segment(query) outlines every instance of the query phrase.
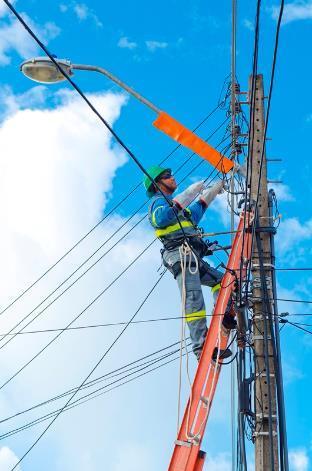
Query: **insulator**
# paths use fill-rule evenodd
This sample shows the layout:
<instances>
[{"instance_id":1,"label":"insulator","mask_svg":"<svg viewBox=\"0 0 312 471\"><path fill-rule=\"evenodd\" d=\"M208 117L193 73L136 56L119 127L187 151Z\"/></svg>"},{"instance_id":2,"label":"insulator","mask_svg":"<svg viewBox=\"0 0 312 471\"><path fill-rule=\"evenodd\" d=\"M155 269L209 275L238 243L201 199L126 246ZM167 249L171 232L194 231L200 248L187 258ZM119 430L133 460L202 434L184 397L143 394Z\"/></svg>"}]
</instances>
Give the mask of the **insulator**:
<instances>
[{"instance_id":1,"label":"insulator","mask_svg":"<svg viewBox=\"0 0 312 471\"><path fill-rule=\"evenodd\" d=\"M235 95L236 94L240 94L240 85L239 83L235 83L234 86Z\"/></svg>"},{"instance_id":2,"label":"insulator","mask_svg":"<svg viewBox=\"0 0 312 471\"><path fill-rule=\"evenodd\" d=\"M238 137L241 133L241 127L239 125L235 125L233 131L235 136Z\"/></svg>"},{"instance_id":3,"label":"insulator","mask_svg":"<svg viewBox=\"0 0 312 471\"><path fill-rule=\"evenodd\" d=\"M237 143L236 142L235 149L236 154L241 154L242 152L242 148L241 144Z\"/></svg>"},{"instance_id":4,"label":"insulator","mask_svg":"<svg viewBox=\"0 0 312 471\"><path fill-rule=\"evenodd\" d=\"M235 113L241 113L242 109L241 110L241 106L239 102L236 102L235 105L234 110L235 108Z\"/></svg>"}]
</instances>

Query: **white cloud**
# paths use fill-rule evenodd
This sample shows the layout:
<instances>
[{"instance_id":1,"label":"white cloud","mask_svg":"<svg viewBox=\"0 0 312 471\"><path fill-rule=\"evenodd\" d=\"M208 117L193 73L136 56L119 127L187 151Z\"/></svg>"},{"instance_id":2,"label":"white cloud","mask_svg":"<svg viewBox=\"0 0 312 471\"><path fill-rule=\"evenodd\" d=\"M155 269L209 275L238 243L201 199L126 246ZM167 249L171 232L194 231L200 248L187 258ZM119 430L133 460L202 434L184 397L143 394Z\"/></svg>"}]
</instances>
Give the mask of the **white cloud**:
<instances>
[{"instance_id":1,"label":"white cloud","mask_svg":"<svg viewBox=\"0 0 312 471\"><path fill-rule=\"evenodd\" d=\"M10 16L6 20L2 25L0 32L0 65L6 65L11 62L10 54L14 51L21 57L25 59L35 55L39 49L37 45L24 28L17 20ZM40 38L46 44L60 34L60 29L52 22L48 22L43 25L36 24L25 14L23 14L24 19ZM7 16L4 10L0 11L0 15L2 12L2 16Z\"/></svg>"},{"instance_id":2,"label":"white cloud","mask_svg":"<svg viewBox=\"0 0 312 471\"><path fill-rule=\"evenodd\" d=\"M254 24L248 19L244 19L243 22L243 24L245 27L246 28L250 31L254 31Z\"/></svg>"},{"instance_id":3,"label":"white cloud","mask_svg":"<svg viewBox=\"0 0 312 471\"><path fill-rule=\"evenodd\" d=\"M289 463L292 470L293 471L307 471L309 466L309 459L307 453L305 449L297 449L295 450L290 450L289 453Z\"/></svg>"},{"instance_id":4,"label":"white cloud","mask_svg":"<svg viewBox=\"0 0 312 471\"><path fill-rule=\"evenodd\" d=\"M79 3L74 1L68 4L60 4L59 8L60 8L61 13L67 13L68 11L72 11L78 19L82 22L87 20L91 20L97 27L102 28L103 24L94 11L90 8L84 3Z\"/></svg>"},{"instance_id":5,"label":"white cloud","mask_svg":"<svg viewBox=\"0 0 312 471\"><path fill-rule=\"evenodd\" d=\"M215 456L211 456L210 454L207 454L204 467L204 471L208 470L219 471L231 471L232 467L232 461L230 456L229 453L221 453Z\"/></svg>"},{"instance_id":6,"label":"white cloud","mask_svg":"<svg viewBox=\"0 0 312 471\"><path fill-rule=\"evenodd\" d=\"M0 160L0 207L3 228L0 234L0 275L2 284L0 303L2 307L39 275L99 219L114 190L114 181L119 168L127 163L125 156L113 143L110 135L83 103L69 91L59 93L53 108L45 108L37 95L44 97L46 91L35 88L27 94L40 104L41 109L21 109L27 102L24 97L11 95L12 111L4 120L0 128L1 153ZM61 416L27 459L28 468L55 471L67 469L98 471L100 462L108 470L156 471L164 468L169 461L175 434L176 415L173 411L176 405L177 363L167 367ZM112 328L67 332L0 393L0 404L6 404L5 411L14 412L59 393L81 382L119 330ZM116 249L33 324L34 328L62 327L105 287L153 237L151 228L146 224L127 237ZM133 314L158 276L159 244L155 247L104 296L86 312L79 324L125 321ZM170 324L161 322L130 327L98 370L102 374L179 339L180 323L173 320ZM123 217L115 215L37 287L1 319L1 329L6 329L35 305L123 222ZM51 334L20 336L1 352L0 366L4 380L42 347ZM178 288L173 278L168 275L140 314L140 318L178 316L181 308ZM91 95L90 99L110 122L114 124L125 101L125 96L108 93ZM224 412L224 397L228 398L229 381L217 388L223 402L214 415L214 422L222 425L231 415ZM38 437L41 429L35 428L20 436L19 455ZM208 463L215 463L217 471L227 471L227 454L208 455ZM4 431L49 411L36 410L3 427ZM123 430L134 437L141 436L139 445L130 439L121 447L116 438L120 433L120 415ZM205 290L208 311L211 307L210 290ZM16 439L12 437L7 443L12 450ZM195 360L191 358L191 368L196 366ZM182 392L186 397L188 390L186 386ZM151 424L146 427L146 416Z\"/></svg>"},{"instance_id":7,"label":"white cloud","mask_svg":"<svg viewBox=\"0 0 312 471\"><path fill-rule=\"evenodd\" d=\"M295 201L295 199L291 192L291 191L288 185L280 183L281 184L276 184L276 186L274 186L274 191L276 194L278 201L288 202Z\"/></svg>"},{"instance_id":8,"label":"white cloud","mask_svg":"<svg viewBox=\"0 0 312 471\"><path fill-rule=\"evenodd\" d=\"M282 255L290 251L293 251L296 246L301 244L305 241L311 239L312 235L312 219L302 223L297 218L293 217L293 218L282 219L277 234L277 249Z\"/></svg>"},{"instance_id":9,"label":"white cloud","mask_svg":"<svg viewBox=\"0 0 312 471\"><path fill-rule=\"evenodd\" d=\"M2 209L8 230L12 231L12 240L4 242L4 246L15 244L17 233L21 243L20 250L29 242L30 246L39 250L51 250L50 256L55 254L66 240L56 228L63 227L65 235L71 227L79 228L79 221L83 218L87 227L91 225L95 218L99 216L110 192L113 178L118 167L125 163L125 157L120 150L111 145L111 136L99 121L86 107L84 103L69 92L58 95L60 104L53 109L35 110L28 109L17 111L14 107L28 105L24 95L10 98L14 114L4 121L0 130L2 149L1 168L6 168L4 179L1 184ZM118 118L121 106L126 101L123 95L109 94L103 95L91 95L90 98L101 111L104 116L111 124ZM79 211L72 209L75 204L75 193L82 195L88 190L90 185L93 189L88 200L84 196L79 203ZM44 91L36 87L26 93L26 97L36 96L36 101L44 95ZM51 218L51 211L56 211L55 217ZM13 217L18 213L19 218Z\"/></svg>"},{"instance_id":10,"label":"white cloud","mask_svg":"<svg viewBox=\"0 0 312 471\"><path fill-rule=\"evenodd\" d=\"M282 23L285 24L295 21L303 20L312 19L312 1L305 1L299 0L294 2L289 3L284 6L283 16ZM278 18L280 8L274 5L271 9L271 13L273 20Z\"/></svg>"},{"instance_id":11,"label":"white cloud","mask_svg":"<svg viewBox=\"0 0 312 471\"><path fill-rule=\"evenodd\" d=\"M80 99L69 92L63 92L52 109L15 109L2 123L0 130L1 149L0 166L0 200L3 228L0 235L0 247L2 288L0 302L2 306L37 277L100 218L113 189L114 178L119 167L127 162L124 154L113 144L111 136ZM176 392L165 387L158 389L162 382L166 385L176 373L175 364L150 377L90 403L62 416L27 458L30 468L48 471L61 471L68 469L96 471L102 462L109 469L116 467L116 456L125 464L127 457L121 458L120 443L116 438L120 430L120 423L116 418L122 409L123 428L138 436L142 430L147 412L152 424L140 438L141 466L140 471L146 469L146 459L154 454L150 471L160 469L164 462L164 454L155 453L155 435L168 458L175 431L175 418L171 410L176 402ZM76 332L60 339L0 393L0 404L6 404L7 413L13 412L67 389L81 382L119 330L113 328ZM34 323L33 327L50 327L63 326L106 286L153 237L152 230L146 225L131 234L84 278ZM86 318L79 321L95 323L123 321L133 314L158 276L159 247L155 247L91 309L86 312ZM1 332L11 326L35 305L115 230L125 220L116 215L95 232L68 258L10 311L10 315L1 316ZM174 322L170 326L160 323L139 329L130 328L101 366L99 374L117 367L177 340L180 327ZM3 376L7 378L51 338L50 334L42 336L20 336L1 352L0 365ZM163 315L176 315L180 310L179 292L174 280L168 277L161 290L168 303L160 314L155 298L151 298L141 316L147 318ZM125 96L108 93L88 96L111 124L118 118ZM21 455L38 436L38 427L22 435L19 448ZM21 416L19 424L39 415L37 411L27 417ZM12 450L17 440L13 437L6 442ZM6 431L16 424L7 423L1 430ZM137 470L135 456L129 466ZM46 446L50 451L50 459L46 460ZM20 97L12 98L15 104L20 102ZM143 385L146 397L139 394ZM105 448L99 445L105 440Z\"/></svg>"},{"instance_id":12,"label":"white cloud","mask_svg":"<svg viewBox=\"0 0 312 471\"><path fill-rule=\"evenodd\" d=\"M304 378L304 373L296 366L294 366L289 363L289 358L288 361L283 363L283 376L284 384L287 385L291 384L300 380Z\"/></svg>"},{"instance_id":13,"label":"white cloud","mask_svg":"<svg viewBox=\"0 0 312 471\"><path fill-rule=\"evenodd\" d=\"M1 2L0 5L0 18L1 18L10 14L11 14L11 12L7 5L3 2ZM16 2L16 0L12 0L11 3L13 6Z\"/></svg>"},{"instance_id":14,"label":"white cloud","mask_svg":"<svg viewBox=\"0 0 312 471\"><path fill-rule=\"evenodd\" d=\"M123 48L124 48L132 50L136 48L137 48L137 43L129 40L127 37L121 37L118 42L118 47Z\"/></svg>"},{"instance_id":15,"label":"white cloud","mask_svg":"<svg viewBox=\"0 0 312 471\"><path fill-rule=\"evenodd\" d=\"M12 468L18 461L19 460L12 450L6 446L0 448L0 467L1 471L10 471ZM19 465L16 469L16 471L21 471L21 469Z\"/></svg>"},{"instance_id":16,"label":"white cloud","mask_svg":"<svg viewBox=\"0 0 312 471\"><path fill-rule=\"evenodd\" d=\"M10 86L6 85L2 85L0 92L0 120L2 120L6 117L15 113L21 109L26 109L24 108L32 109L40 106L44 106L46 102L47 97L49 94L48 88L46 86L40 85L34 87L21 94L14 94Z\"/></svg>"},{"instance_id":17,"label":"white cloud","mask_svg":"<svg viewBox=\"0 0 312 471\"><path fill-rule=\"evenodd\" d=\"M228 203L228 194L225 192L220 195L217 195L217 196L213 201L211 205L208 209L208 215L210 210L216 213L218 218L222 223L225 227L229 227L230 223L230 211ZM236 224L238 220L237 216L236 215L235 218Z\"/></svg>"},{"instance_id":18,"label":"white cloud","mask_svg":"<svg viewBox=\"0 0 312 471\"><path fill-rule=\"evenodd\" d=\"M168 43L167 42L163 42L152 40L148 40L150 41L145 41L145 43L147 48L150 52L154 52L158 49L164 49L168 47Z\"/></svg>"},{"instance_id":19,"label":"white cloud","mask_svg":"<svg viewBox=\"0 0 312 471\"><path fill-rule=\"evenodd\" d=\"M67 6L69 5L64 4L60 4L59 7L61 12L63 13L67 12L69 7Z\"/></svg>"},{"instance_id":20,"label":"white cloud","mask_svg":"<svg viewBox=\"0 0 312 471\"><path fill-rule=\"evenodd\" d=\"M306 122L310 123L311 121L312 123L312 113L308 115L306 119Z\"/></svg>"}]
</instances>

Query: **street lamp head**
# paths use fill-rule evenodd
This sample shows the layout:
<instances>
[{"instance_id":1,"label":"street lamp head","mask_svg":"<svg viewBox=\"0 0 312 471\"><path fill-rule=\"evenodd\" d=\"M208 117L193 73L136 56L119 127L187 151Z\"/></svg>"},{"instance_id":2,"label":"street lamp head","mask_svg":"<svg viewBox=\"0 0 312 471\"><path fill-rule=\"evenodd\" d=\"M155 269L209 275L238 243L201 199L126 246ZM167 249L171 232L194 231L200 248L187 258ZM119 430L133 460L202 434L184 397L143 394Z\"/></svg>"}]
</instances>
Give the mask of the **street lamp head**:
<instances>
[{"instance_id":1,"label":"street lamp head","mask_svg":"<svg viewBox=\"0 0 312 471\"><path fill-rule=\"evenodd\" d=\"M49 84L54 83L60 82L66 80L66 78L51 60L50 58L46 57L37 57L23 62L20 67L20 69L25 76L37 82ZM70 76L73 75L72 68L70 61L63 59L55 59L58 64L62 69L66 73Z\"/></svg>"}]
</instances>

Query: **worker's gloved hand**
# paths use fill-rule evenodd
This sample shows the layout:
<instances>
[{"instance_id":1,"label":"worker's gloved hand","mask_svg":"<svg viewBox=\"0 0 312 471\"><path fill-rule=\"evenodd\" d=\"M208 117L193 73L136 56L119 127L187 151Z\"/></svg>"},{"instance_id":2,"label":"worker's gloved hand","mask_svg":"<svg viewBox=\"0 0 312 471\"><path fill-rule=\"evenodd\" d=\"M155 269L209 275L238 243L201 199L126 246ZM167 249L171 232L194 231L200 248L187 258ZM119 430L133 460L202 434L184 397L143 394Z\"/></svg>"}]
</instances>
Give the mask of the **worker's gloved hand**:
<instances>
[{"instance_id":1,"label":"worker's gloved hand","mask_svg":"<svg viewBox=\"0 0 312 471\"><path fill-rule=\"evenodd\" d=\"M245 161L244 164L240 165L241 164L235 164L233 168L233 174L237 174L236 173L245 178L246 178L247 172L247 164Z\"/></svg>"},{"instance_id":2,"label":"worker's gloved hand","mask_svg":"<svg viewBox=\"0 0 312 471\"><path fill-rule=\"evenodd\" d=\"M202 190L204 187L204 181L200 181L191 185L185 190L181 193L177 195L173 198L173 201L178 207L180 209L186 208L198 195Z\"/></svg>"},{"instance_id":3,"label":"worker's gloved hand","mask_svg":"<svg viewBox=\"0 0 312 471\"><path fill-rule=\"evenodd\" d=\"M203 191L199 199L206 207L208 207L217 195L223 193L223 181L219 181L213 186Z\"/></svg>"}]
</instances>

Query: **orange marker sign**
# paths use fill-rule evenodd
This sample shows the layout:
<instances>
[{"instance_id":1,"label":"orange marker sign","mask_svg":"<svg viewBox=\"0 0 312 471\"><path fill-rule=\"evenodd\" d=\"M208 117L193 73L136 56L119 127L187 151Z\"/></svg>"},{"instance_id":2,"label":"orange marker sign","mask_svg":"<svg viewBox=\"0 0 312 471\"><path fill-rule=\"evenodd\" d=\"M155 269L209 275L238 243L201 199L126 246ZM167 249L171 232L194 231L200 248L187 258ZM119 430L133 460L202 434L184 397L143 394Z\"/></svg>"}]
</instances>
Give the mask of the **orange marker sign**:
<instances>
[{"instance_id":1,"label":"orange marker sign","mask_svg":"<svg viewBox=\"0 0 312 471\"><path fill-rule=\"evenodd\" d=\"M220 171L223 173L228 173L233 168L234 164L232 161L223 155L187 128L173 118L165 112L160 112L157 118L153 123L154 126L184 146L187 147L203 158L208 161Z\"/></svg>"}]
</instances>

